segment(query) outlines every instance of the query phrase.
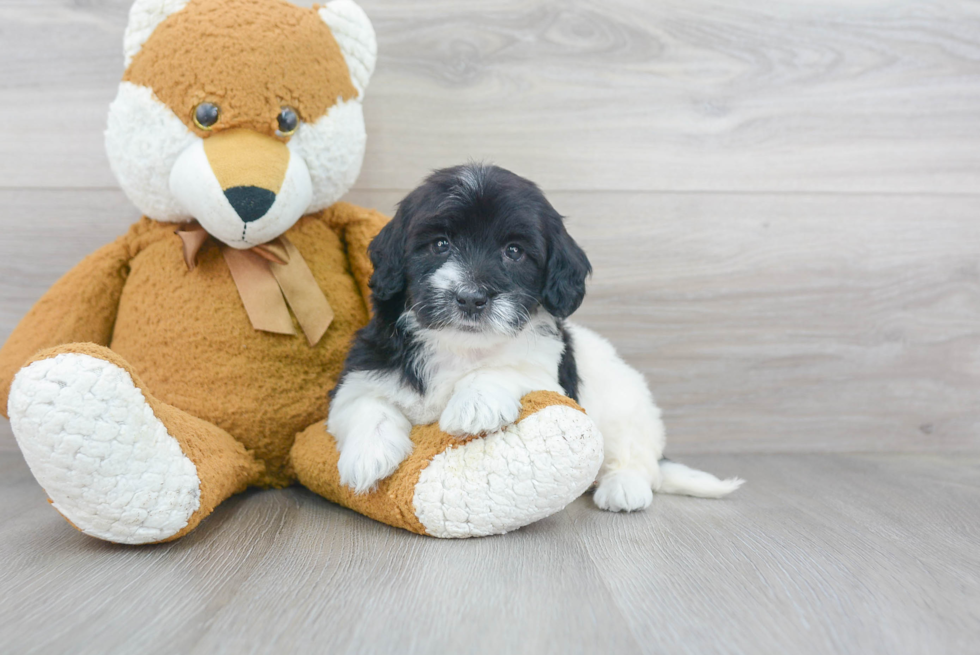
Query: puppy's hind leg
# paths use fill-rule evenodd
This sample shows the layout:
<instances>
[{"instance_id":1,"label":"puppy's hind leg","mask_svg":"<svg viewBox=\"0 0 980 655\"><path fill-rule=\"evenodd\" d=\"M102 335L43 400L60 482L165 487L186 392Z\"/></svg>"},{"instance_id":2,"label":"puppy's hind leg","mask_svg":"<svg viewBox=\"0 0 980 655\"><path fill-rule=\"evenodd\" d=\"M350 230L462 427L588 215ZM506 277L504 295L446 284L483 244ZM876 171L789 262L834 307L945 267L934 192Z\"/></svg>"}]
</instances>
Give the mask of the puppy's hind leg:
<instances>
[{"instance_id":1,"label":"puppy's hind leg","mask_svg":"<svg viewBox=\"0 0 980 655\"><path fill-rule=\"evenodd\" d=\"M720 498L738 489L745 482L738 478L722 480L713 475L661 457L664 431L659 411L651 402L651 406L639 406L627 415L628 420L620 422L608 420L598 425L604 436L606 452L594 500L600 508L612 511L632 511L648 507L652 499L652 492L708 498Z\"/></svg>"},{"instance_id":2,"label":"puppy's hind leg","mask_svg":"<svg viewBox=\"0 0 980 655\"><path fill-rule=\"evenodd\" d=\"M567 324L579 377L579 402L597 425L604 440L604 460L598 476L598 486L593 499L600 508L612 511L633 511L646 508L652 502L653 491L661 486L661 474L659 464L665 444L665 434L659 411L641 374L626 364L607 340L592 331L573 324Z\"/></svg>"},{"instance_id":3,"label":"puppy's hind leg","mask_svg":"<svg viewBox=\"0 0 980 655\"><path fill-rule=\"evenodd\" d=\"M598 485L593 498L597 506L608 511L634 511L644 509L651 504L654 492L662 487L661 470L658 461L662 453L663 427L656 407L652 403L647 407L634 407L631 411L624 407L621 417L606 415L604 420L596 422L604 439L604 460L598 478Z\"/></svg>"},{"instance_id":4,"label":"puppy's hind leg","mask_svg":"<svg viewBox=\"0 0 980 655\"><path fill-rule=\"evenodd\" d=\"M596 423L604 439L604 459L593 501L601 508L611 511L633 511L643 509L650 505L654 492L715 498L727 495L742 485L742 480L735 478L723 481L711 475L662 458L666 440L661 414L642 375L623 361L609 342L597 334L579 326L569 324L580 380L579 395L581 404Z\"/></svg>"}]
</instances>

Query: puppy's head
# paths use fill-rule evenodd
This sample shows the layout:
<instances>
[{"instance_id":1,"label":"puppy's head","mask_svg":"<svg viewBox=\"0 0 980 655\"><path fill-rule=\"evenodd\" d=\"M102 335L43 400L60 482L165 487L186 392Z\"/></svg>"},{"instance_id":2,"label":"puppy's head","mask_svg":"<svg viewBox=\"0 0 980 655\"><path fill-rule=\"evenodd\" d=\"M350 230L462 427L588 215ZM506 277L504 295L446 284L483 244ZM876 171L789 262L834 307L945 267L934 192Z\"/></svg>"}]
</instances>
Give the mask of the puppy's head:
<instances>
[{"instance_id":1,"label":"puppy's head","mask_svg":"<svg viewBox=\"0 0 980 655\"><path fill-rule=\"evenodd\" d=\"M472 164L437 171L400 203L397 213L371 245L370 253L375 269L371 284L377 314L394 321L404 311L411 310L423 328L459 330L463 332L508 335L521 330L539 306L559 318L567 317L581 305L591 267L584 252L568 234L559 215L535 184L499 167Z\"/></svg>"}]
</instances>

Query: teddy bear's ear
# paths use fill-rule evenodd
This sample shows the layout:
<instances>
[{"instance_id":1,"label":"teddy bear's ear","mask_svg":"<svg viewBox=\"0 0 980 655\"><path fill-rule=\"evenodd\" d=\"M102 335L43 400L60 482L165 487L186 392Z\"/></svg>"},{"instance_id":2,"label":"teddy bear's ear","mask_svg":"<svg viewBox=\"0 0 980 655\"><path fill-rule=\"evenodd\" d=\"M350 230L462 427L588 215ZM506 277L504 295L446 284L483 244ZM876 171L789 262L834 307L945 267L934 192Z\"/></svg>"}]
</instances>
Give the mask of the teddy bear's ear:
<instances>
[{"instance_id":1,"label":"teddy bear's ear","mask_svg":"<svg viewBox=\"0 0 980 655\"><path fill-rule=\"evenodd\" d=\"M339 45L348 67L353 84L362 97L373 73L377 57L377 45L375 33L370 21L364 11L352 0L333 0L318 10L320 17L330 28Z\"/></svg>"},{"instance_id":2,"label":"teddy bear's ear","mask_svg":"<svg viewBox=\"0 0 980 655\"><path fill-rule=\"evenodd\" d=\"M157 27L171 15L181 10L188 4L189 0L136 0L130 10L129 19L124 38L124 46L125 64L127 68Z\"/></svg>"}]
</instances>

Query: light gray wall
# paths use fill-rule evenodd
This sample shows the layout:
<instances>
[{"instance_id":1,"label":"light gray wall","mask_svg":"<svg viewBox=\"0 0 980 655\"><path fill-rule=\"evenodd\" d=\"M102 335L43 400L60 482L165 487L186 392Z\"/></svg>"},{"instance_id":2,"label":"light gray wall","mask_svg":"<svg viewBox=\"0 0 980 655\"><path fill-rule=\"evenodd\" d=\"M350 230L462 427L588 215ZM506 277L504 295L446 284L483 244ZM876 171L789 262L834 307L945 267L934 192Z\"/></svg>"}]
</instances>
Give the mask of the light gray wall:
<instances>
[{"instance_id":1,"label":"light gray wall","mask_svg":"<svg viewBox=\"0 0 980 655\"><path fill-rule=\"evenodd\" d=\"M579 320L601 330L647 375L666 412L673 452L980 451L980 4L964 2L829 1L820 3L611 0L600 2L363 0L379 34L380 63L366 100L370 148L353 201L387 210L430 169L472 158L493 161L540 182L590 255L597 271ZM0 0L0 340L57 277L90 251L121 233L138 214L117 189L103 152L101 131L122 70L121 41L129 0ZM0 447L13 447L4 422Z\"/></svg>"}]
</instances>

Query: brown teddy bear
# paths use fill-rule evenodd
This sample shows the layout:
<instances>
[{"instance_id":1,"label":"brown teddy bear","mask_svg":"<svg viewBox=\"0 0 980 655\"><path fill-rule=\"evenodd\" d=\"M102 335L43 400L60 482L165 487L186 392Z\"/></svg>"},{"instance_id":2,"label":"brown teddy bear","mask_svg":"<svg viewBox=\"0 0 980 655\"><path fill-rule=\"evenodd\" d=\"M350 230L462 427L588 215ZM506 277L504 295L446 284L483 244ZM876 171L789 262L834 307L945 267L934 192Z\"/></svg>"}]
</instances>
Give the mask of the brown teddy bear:
<instances>
[{"instance_id":1,"label":"brown teddy bear","mask_svg":"<svg viewBox=\"0 0 980 655\"><path fill-rule=\"evenodd\" d=\"M282 487L297 481L327 498L388 524L439 537L479 536L510 531L560 510L591 485L602 459L601 439L590 419L569 399L544 391L526 397L519 422L495 434L460 441L429 426L414 429L414 454L372 493L357 496L339 483L335 444L324 428L328 391L336 382L352 335L368 321L371 266L366 247L388 219L375 212L339 202L359 174L366 142L361 100L375 65L376 41L368 17L350 0L305 10L282 0L137 0L125 36L126 72L110 111L106 139L110 163L124 191L145 215L127 234L81 261L40 299L0 350L0 397L25 458L56 509L81 532L113 542L139 544L172 540L189 532L223 500L251 486Z\"/></svg>"}]
</instances>

